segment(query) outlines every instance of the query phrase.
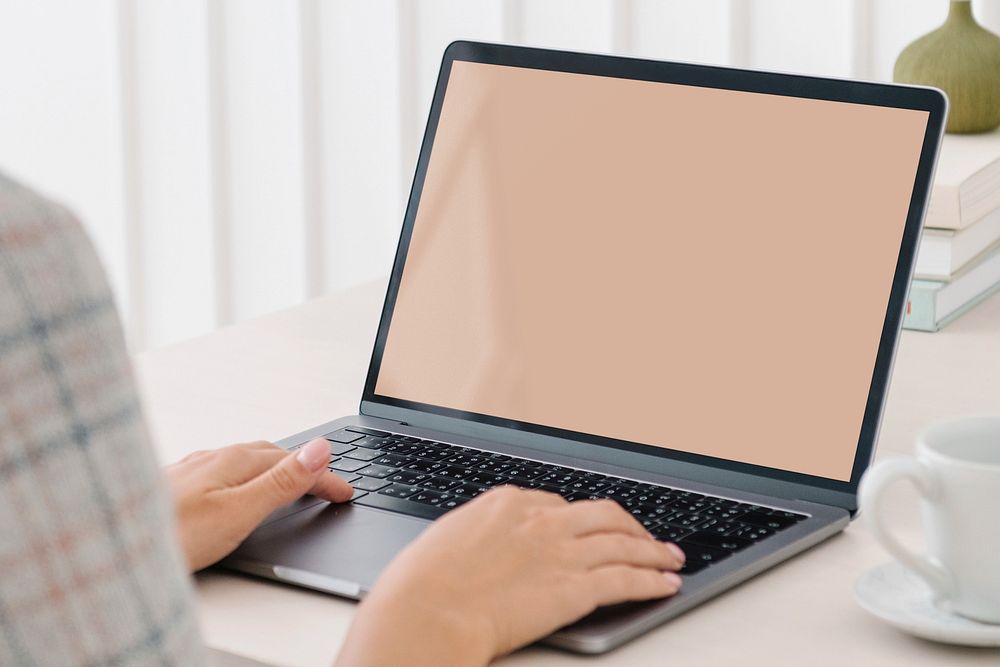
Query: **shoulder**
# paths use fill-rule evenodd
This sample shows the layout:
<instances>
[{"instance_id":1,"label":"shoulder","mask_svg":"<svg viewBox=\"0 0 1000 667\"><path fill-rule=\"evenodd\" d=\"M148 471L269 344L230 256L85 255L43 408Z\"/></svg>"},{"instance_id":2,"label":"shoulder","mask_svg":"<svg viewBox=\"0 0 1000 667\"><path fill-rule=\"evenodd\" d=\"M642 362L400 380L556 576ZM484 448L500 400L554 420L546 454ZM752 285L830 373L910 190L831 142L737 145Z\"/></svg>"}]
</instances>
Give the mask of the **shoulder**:
<instances>
[{"instance_id":1,"label":"shoulder","mask_svg":"<svg viewBox=\"0 0 1000 667\"><path fill-rule=\"evenodd\" d=\"M106 391L93 391L91 380L99 376L128 396L130 378L128 359L113 296L95 251L79 221L66 208L0 174L0 434L11 419L23 425L22 435L34 433L33 428L65 426L69 417L59 410L57 398L73 396L78 406L88 408L105 400ZM40 406L17 396L30 386L32 399L45 403L51 419L39 421ZM21 410L30 403L31 410Z\"/></svg>"},{"instance_id":2,"label":"shoulder","mask_svg":"<svg viewBox=\"0 0 1000 667\"><path fill-rule=\"evenodd\" d=\"M58 310L83 301L108 301L111 296L97 253L79 220L67 208L0 172L0 311L5 310L7 316L12 315L11 309Z\"/></svg>"},{"instance_id":3,"label":"shoulder","mask_svg":"<svg viewBox=\"0 0 1000 667\"><path fill-rule=\"evenodd\" d=\"M0 171L0 228L9 229L31 225L40 225L46 222L53 223L71 224L76 221L66 208L5 174Z\"/></svg>"}]
</instances>

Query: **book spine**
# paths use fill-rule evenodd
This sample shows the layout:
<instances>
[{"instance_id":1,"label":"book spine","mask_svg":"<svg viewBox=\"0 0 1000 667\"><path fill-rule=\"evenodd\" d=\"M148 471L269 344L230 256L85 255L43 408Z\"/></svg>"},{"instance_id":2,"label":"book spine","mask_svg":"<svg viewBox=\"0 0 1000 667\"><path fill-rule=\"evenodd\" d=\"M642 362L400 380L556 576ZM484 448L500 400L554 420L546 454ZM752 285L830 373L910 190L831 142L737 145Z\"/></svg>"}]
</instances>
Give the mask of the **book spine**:
<instances>
[{"instance_id":1,"label":"book spine","mask_svg":"<svg viewBox=\"0 0 1000 667\"><path fill-rule=\"evenodd\" d=\"M927 289L915 283L910 288L904 318L902 325L904 329L933 332L939 328L936 316L936 289Z\"/></svg>"}]
</instances>

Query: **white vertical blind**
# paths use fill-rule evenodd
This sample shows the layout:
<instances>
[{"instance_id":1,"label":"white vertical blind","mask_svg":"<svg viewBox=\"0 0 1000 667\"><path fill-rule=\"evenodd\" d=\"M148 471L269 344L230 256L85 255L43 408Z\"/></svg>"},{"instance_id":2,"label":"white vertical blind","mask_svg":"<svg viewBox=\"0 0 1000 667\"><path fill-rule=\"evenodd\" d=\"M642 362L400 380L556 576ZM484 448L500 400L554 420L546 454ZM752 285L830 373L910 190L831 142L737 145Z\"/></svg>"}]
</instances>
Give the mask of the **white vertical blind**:
<instances>
[{"instance_id":1,"label":"white vertical blind","mask_svg":"<svg viewBox=\"0 0 1000 667\"><path fill-rule=\"evenodd\" d=\"M739 40L746 31L744 3L727 0L678 0L671 2L663 2L659 0L633 0L634 8L632 19L632 42L634 54L641 57L721 64L743 64L746 57L733 57L733 34L739 34Z\"/></svg>"},{"instance_id":2,"label":"white vertical blind","mask_svg":"<svg viewBox=\"0 0 1000 667\"><path fill-rule=\"evenodd\" d=\"M205 0L204 6L206 11L204 34L207 47L205 59L206 79L206 102L203 110L208 116L208 137L207 144L210 192L209 207L210 221L206 227L210 236L211 258L209 263L207 280L212 289L203 291L211 293L215 327L232 321L233 304L232 289L232 193L229 115L228 106L228 57L225 0ZM156 345L157 340L143 339L134 341L135 346ZM136 2L139 0L118 0L122 2Z\"/></svg>"},{"instance_id":3,"label":"white vertical blind","mask_svg":"<svg viewBox=\"0 0 1000 667\"><path fill-rule=\"evenodd\" d=\"M86 214L90 231L123 303L132 302L127 260L130 249L125 230L123 121L119 71L119 10L115 0L93 0L86 2L31 0L4 0L0 5L0 171L31 184L44 193Z\"/></svg>"},{"instance_id":4,"label":"white vertical blind","mask_svg":"<svg viewBox=\"0 0 1000 667\"><path fill-rule=\"evenodd\" d=\"M324 129L320 154L324 167L323 187L325 196L323 254L325 262L325 291L365 281L388 272L402 215L402 155L403 119L401 115L400 68L402 61L399 36L400 24L396 0L325 0L321 3L320 36L323 56L319 96Z\"/></svg>"},{"instance_id":5,"label":"white vertical blind","mask_svg":"<svg viewBox=\"0 0 1000 667\"><path fill-rule=\"evenodd\" d=\"M853 0L852 4L850 29L851 35L851 72L854 77L865 79L870 79L874 77L874 62L873 58L874 34L874 4L869 0Z\"/></svg>"},{"instance_id":6,"label":"white vertical blind","mask_svg":"<svg viewBox=\"0 0 1000 667\"><path fill-rule=\"evenodd\" d=\"M301 108L302 184L303 210L303 260L306 297L311 298L322 294L326 287L326 263L324 255L326 207L327 203L324 186L326 174L322 150L325 128L321 92L324 55L320 20L321 16L321 0L301 0L299 23Z\"/></svg>"},{"instance_id":7,"label":"white vertical blind","mask_svg":"<svg viewBox=\"0 0 1000 667\"><path fill-rule=\"evenodd\" d=\"M0 7L0 78L5 84L0 110L0 169L69 204L83 217L105 261L136 350L164 344L385 274L389 268L443 48L454 39L472 39L841 76L889 79L895 58L908 41L940 24L948 10L946 0L392 0L6 0ZM1000 29L1000 10L995 0L975 0L975 12L991 28Z\"/></svg>"},{"instance_id":8,"label":"white vertical blind","mask_svg":"<svg viewBox=\"0 0 1000 667\"><path fill-rule=\"evenodd\" d=\"M210 144L216 134L208 116L211 81L209 42L205 39L210 23L206 5L198 0L146 0L120 3L132 17L132 34L123 34L120 66L122 97L127 100L125 124L135 126L135 137L127 143L127 168L138 205L131 209L126 228L135 257L123 259L133 261L134 297L127 307L129 332L135 342L176 340L209 329L217 323L213 286L217 272L213 250L212 207L214 184L211 177ZM95 222L93 214L81 205L78 211L89 225Z\"/></svg>"},{"instance_id":9,"label":"white vertical blind","mask_svg":"<svg viewBox=\"0 0 1000 667\"><path fill-rule=\"evenodd\" d=\"M122 246L119 254L109 253L120 261L109 264L112 280L118 288L118 298L128 309L123 315L133 340L146 340L146 319L141 316L146 298L145 273L142 263L143 251L142 224L125 225L124 220L137 221L142 219L142 201L141 156L139 149L141 137L139 101L137 18L134 4L119 2L117 8L118 65L121 136L121 211L122 217L121 236ZM115 275L115 269L124 274L123 278Z\"/></svg>"}]
</instances>

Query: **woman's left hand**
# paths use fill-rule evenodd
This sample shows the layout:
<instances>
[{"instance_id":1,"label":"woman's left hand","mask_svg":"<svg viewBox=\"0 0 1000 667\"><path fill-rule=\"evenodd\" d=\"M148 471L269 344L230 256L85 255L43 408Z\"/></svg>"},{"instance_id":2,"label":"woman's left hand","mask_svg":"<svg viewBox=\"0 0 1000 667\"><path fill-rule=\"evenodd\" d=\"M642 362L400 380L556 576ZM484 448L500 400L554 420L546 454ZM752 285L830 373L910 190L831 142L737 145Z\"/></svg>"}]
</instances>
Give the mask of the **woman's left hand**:
<instances>
[{"instance_id":1,"label":"woman's left hand","mask_svg":"<svg viewBox=\"0 0 1000 667\"><path fill-rule=\"evenodd\" d=\"M233 445L215 450L194 452L165 470L174 500L180 541L191 570L195 571L213 564L233 551L271 512L309 493L333 502L343 502L351 498L353 490L344 480L326 469L330 459L329 446L325 440L317 439L291 453L265 441Z\"/></svg>"}]
</instances>

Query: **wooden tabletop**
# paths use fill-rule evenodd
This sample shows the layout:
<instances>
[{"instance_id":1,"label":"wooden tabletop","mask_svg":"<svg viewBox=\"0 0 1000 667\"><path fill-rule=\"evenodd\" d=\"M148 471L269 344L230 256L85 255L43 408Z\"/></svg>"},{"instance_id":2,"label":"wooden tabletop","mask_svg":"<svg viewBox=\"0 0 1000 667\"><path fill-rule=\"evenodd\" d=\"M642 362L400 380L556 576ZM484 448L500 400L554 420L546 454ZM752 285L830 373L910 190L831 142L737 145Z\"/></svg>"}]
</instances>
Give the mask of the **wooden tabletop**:
<instances>
[{"instance_id":1,"label":"wooden tabletop","mask_svg":"<svg viewBox=\"0 0 1000 667\"><path fill-rule=\"evenodd\" d=\"M277 439L340 416L356 413L384 293L384 283L372 283L175 345L137 356L138 374L161 460L168 463L191 451L248 440ZM864 571L889 559L868 534L863 518L834 538L607 655L586 659L548 648L532 647L501 660L502 665L709 665L713 664L780 665L999 665L1000 650L957 649L912 638L870 617L854 601L853 584ZM955 415L1000 412L1000 293L939 333L903 332L878 449L880 458L910 453L918 431L935 420ZM350 622L355 604L330 596L228 574L212 572L197 576L203 631L211 647L273 665L318 666L331 664ZM915 495L903 486L892 493L887 507L901 534L918 542L920 534Z\"/></svg>"}]
</instances>

